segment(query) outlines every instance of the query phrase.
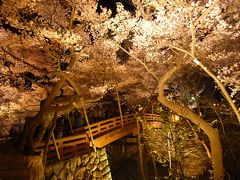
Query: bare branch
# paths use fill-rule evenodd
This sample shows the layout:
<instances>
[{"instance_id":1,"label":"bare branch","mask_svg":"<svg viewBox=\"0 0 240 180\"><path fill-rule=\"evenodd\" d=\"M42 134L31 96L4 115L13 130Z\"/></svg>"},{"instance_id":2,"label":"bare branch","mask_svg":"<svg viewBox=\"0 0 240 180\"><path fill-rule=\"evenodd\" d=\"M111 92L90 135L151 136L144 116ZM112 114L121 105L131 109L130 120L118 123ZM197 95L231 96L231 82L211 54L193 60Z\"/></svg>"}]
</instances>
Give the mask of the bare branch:
<instances>
[{"instance_id":1,"label":"bare branch","mask_svg":"<svg viewBox=\"0 0 240 180\"><path fill-rule=\"evenodd\" d=\"M191 31L192 40L191 45L191 55L194 59L195 55L195 45L196 41L195 34L195 26L193 24L192 17L190 14L190 23L191 27L190 25Z\"/></svg>"},{"instance_id":2,"label":"bare branch","mask_svg":"<svg viewBox=\"0 0 240 180\"><path fill-rule=\"evenodd\" d=\"M194 26L196 26L199 22L203 20L203 18L205 18L208 14L220 0L215 0L209 8L203 12L203 14L194 22Z\"/></svg>"},{"instance_id":3,"label":"bare branch","mask_svg":"<svg viewBox=\"0 0 240 180\"><path fill-rule=\"evenodd\" d=\"M69 29L73 28L72 27L73 21L75 13L75 8L76 0L73 0L72 3L71 18L70 16Z\"/></svg>"}]
</instances>

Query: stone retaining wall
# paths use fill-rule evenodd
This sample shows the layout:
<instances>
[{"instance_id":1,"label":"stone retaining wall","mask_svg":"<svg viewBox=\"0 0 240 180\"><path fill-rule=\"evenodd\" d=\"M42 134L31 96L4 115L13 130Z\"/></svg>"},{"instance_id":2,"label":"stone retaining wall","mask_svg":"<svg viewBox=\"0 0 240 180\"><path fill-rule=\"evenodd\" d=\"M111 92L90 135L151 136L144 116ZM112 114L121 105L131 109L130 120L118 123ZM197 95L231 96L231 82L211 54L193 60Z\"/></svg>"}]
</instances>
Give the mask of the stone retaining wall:
<instances>
[{"instance_id":1,"label":"stone retaining wall","mask_svg":"<svg viewBox=\"0 0 240 180\"><path fill-rule=\"evenodd\" d=\"M66 180L64 179L71 180L110 180L112 179L106 151L106 150L107 149L104 148L97 150L97 152L92 152L88 154L85 154L79 157L73 158L69 160L64 161L60 161L56 163L48 165L47 166L45 170L46 179L53 180L59 180L57 179Z\"/></svg>"}]
</instances>

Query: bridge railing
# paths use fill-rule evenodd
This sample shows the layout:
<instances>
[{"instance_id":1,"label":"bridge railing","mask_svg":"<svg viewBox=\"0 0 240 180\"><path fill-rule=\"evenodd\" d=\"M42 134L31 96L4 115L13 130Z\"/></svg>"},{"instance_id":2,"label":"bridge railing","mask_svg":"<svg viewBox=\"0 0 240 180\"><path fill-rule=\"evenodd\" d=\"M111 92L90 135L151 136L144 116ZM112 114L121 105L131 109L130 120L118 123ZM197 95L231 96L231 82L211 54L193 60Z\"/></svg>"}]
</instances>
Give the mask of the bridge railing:
<instances>
[{"instance_id":1,"label":"bridge railing","mask_svg":"<svg viewBox=\"0 0 240 180\"><path fill-rule=\"evenodd\" d=\"M92 124L91 123L89 127L91 130L92 134L94 138L97 137L102 134L112 130L123 128L125 127L136 123L136 119L135 114L130 114L132 115L127 115L123 116L123 120L122 122L121 117L116 117L108 119ZM89 130L87 126L85 126L73 130L74 134L89 133Z\"/></svg>"},{"instance_id":2,"label":"bridge railing","mask_svg":"<svg viewBox=\"0 0 240 180\"><path fill-rule=\"evenodd\" d=\"M162 124L163 120L160 115L154 114L144 114L143 118L144 118L146 126L147 125L149 125L153 128L162 128Z\"/></svg>"},{"instance_id":3,"label":"bridge railing","mask_svg":"<svg viewBox=\"0 0 240 180\"><path fill-rule=\"evenodd\" d=\"M89 130L87 126L85 126L80 128L74 129L74 134L70 136L62 138L63 139L56 139L56 142L61 160L68 159L85 153L89 151L91 147L90 146L90 135ZM130 114L132 115L127 115L123 116L123 120L122 122L121 117L116 117L104 120L96 123L90 124L90 128L93 136L93 138L97 138L103 135L116 130L124 133L124 129L135 125L136 123L136 115L134 114ZM151 122L152 125L157 128L161 128L161 123L160 121L161 119L159 115L150 114L146 114L145 113L144 118L147 122ZM53 141L51 140L48 147L48 153L47 157L49 161L58 159L55 147ZM44 143L42 143L35 147L37 149L43 149L44 145ZM156 123L156 125L153 124Z\"/></svg>"},{"instance_id":4,"label":"bridge railing","mask_svg":"<svg viewBox=\"0 0 240 180\"><path fill-rule=\"evenodd\" d=\"M147 121L160 121L163 119L159 116L161 115L153 114L144 114L143 118Z\"/></svg>"},{"instance_id":5,"label":"bridge railing","mask_svg":"<svg viewBox=\"0 0 240 180\"><path fill-rule=\"evenodd\" d=\"M56 145L57 145L60 157L61 160L68 159L70 158L89 151L90 149L90 135L89 130L87 126L85 126L80 128L74 129L74 135L69 136L61 139L56 139ZM92 132L94 138L96 138L106 133L116 129L121 129L123 123L123 127L127 127L128 126L136 123L135 116L136 115L125 115L127 116L123 116L123 122L120 117L116 117L112 118L102 121L96 123L90 124L90 128ZM48 154L47 156L48 160L52 160L57 159L57 155L56 150L54 144L55 143L51 140L49 143L48 150ZM41 143L34 148L38 149L43 149L45 143Z\"/></svg>"},{"instance_id":6,"label":"bridge railing","mask_svg":"<svg viewBox=\"0 0 240 180\"><path fill-rule=\"evenodd\" d=\"M82 154L88 152L90 149L89 143L89 139L86 134L77 134L79 135L74 135L62 138L63 139L56 139L56 143L59 153L61 161L62 160L71 158L80 154ZM47 158L49 161L54 160L58 159L58 158L54 144L53 140L49 141ZM41 150L39 149L43 149L44 145L44 143L40 143L34 148Z\"/></svg>"}]
</instances>

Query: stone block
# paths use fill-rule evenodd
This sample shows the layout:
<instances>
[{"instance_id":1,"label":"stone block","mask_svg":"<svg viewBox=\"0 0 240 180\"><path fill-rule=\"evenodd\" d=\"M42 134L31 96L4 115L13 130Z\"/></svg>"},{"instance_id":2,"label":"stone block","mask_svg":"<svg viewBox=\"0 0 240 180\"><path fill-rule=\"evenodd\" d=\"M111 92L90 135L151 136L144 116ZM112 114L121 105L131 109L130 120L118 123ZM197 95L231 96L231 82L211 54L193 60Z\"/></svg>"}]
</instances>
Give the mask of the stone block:
<instances>
[{"instance_id":1,"label":"stone block","mask_svg":"<svg viewBox=\"0 0 240 180\"><path fill-rule=\"evenodd\" d=\"M82 165L85 166L89 161L89 155L86 154L82 156Z\"/></svg>"},{"instance_id":2,"label":"stone block","mask_svg":"<svg viewBox=\"0 0 240 180\"><path fill-rule=\"evenodd\" d=\"M94 164L92 167L91 172L95 171L97 168L98 167L97 164Z\"/></svg>"},{"instance_id":3,"label":"stone block","mask_svg":"<svg viewBox=\"0 0 240 180\"><path fill-rule=\"evenodd\" d=\"M85 166L87 170L90 170L88 171L92 172L96 170L98 166L93 164L87 164L87 166Z\"/></svg>"},{"instance_id":4,"label":"stone block","mask_svg":"<svg viewBox=\"0 0 240 180\"><path fill-rule=\"evenodd\" d=\"M77 164L76 164L78 168L79 165L80 167L82 162L81 161L81 157L78 157L77 160Z\"/></svg>"},{"instance_id":5,"label":"stone block","mask_svg":"<svg viewBox=\"0 0 240 180\"><path fill-rule=\"evenodd\" d=\"M99 150L99 154L100 156L106 154L106 150L107 149L103 148Z\"/></svg>"},{"instance_id":6,"label":"stone block","mask_svg":"<svg viewBox=\"0 0 240 180\"><path fill-rule=\"evenodd\" d=\"M70 170L73 171L74 171L77 166L77 158L76 158L72 159L72 160L70 164Z\"/></svg>"},{"instance_id":7,"label":"stone block","mask_svg":"<svg viewBox=\"0 0 240 180\"><path fill-rule=\"evenodd\" d=\"M98 166L98 167L101 172L107 165L108 167L108 160L103 160L105 161L100 162Z\"/></svg>"},{"instance_id":8,"label":"stone block","mask_svg":"<svg viewBox=\"0 0 240 180\"><path fill-rule=\"evenodd\" d=\"M68 173L67 179L65 180L74 180L74 174L72 173Z\"/></svg>"},{"instance_id":9,"label":"stone block","mask_svg":"<svg viewBox=\"0 0 240 180\"><path fill-rule=\"evenodd\" d=\"M96 158L94 162L94 164L97 164L95 165L99 164L100 161L99 158Z\"/></svg>"},{"instance_id":10,"label":"stone block","mask_svg":"<svg viewBox=\"0 0 240 180\"><path fill-rule=\"evenodd\" d=\"M93 165L89 163L85 165L85 166L87 170L91 170L93 166Z\"/></svg>"},{"instance_id":11,"label":"stone block","mask_svg":"<svg viewBox=\"0 0 240 180\"><path fill-rule=\"evenodd\" d=\"M89 161L89 164L94 164L95 158L93 157L91 157Z\"/></svg>"},{"instance_id":12,"label":"stone block","mask_svg":"<svg viewBox=\"0 0 240 180\"><path fill-rule=\"evenodd\" d=\"M64 166L65 165L61 162L57 162L57 163L53 165L53 170L56 175Z\"/></svg>"},{"instance_id":13,"label":"stone block","mask_svg":"<svg viewBox=\"0 0 240 180\"><path fill-rule=\"evenodd\" d=\"M103 177L104 180L112 180L112 177L110 172L105 175Z\"/></svg>"},{"instance_id":14,"label":"stone block","mask_svg":"<svg viewBox=\"0 0 240 180\"><path fill-rule=\"evenodd\" d=\"M101 177L102 176L102 172L98 170L97 170L93 172L93 177L97 178L97 179Z\"/></svg>"},{"instance_id":15,"label":"stone block","mask_svg":"<svg viewBox=\"0 0 240 180\"><path fill-rule=\"evenodd\" d=\"M65 169L69 170L70 169L71 161L70 159L67 163L66 161L66 164L64 166Z\"/></svg>"},{"instance_id":16,"label":"stone block","mask_svg":"<svg viewBox=\"0 0 240 180\"><path fill-rule=\"evenodd\" d=\"M110 173L110 168L111 167L107 166L102 170L102 174L105 175L108 173Z\"/></svg>"},{"instance_id":17,"label":"stone block","mask_svg":"<svg viewBox=\"0 0 240 180\"><path fill-rule=\"evenodd\" d=\"M96 158L97 156L97 152L93 151L92 151L90 155L91 157Z\"/></svg>"},{"instance_id":18,"label":"stone block","mask_svg":"<svg viewBox=\"0 0 240 180\"><path fill-rule=\"evenodd\" d=\"M58 175L58 179L67 179L67 175L68 173L66 169L61 169L59 174Z\"/></svg>"},{"instance_id":19,"label":"stone block","mask_svg":"<svg viewBox=\"0 0 240 180\"><path fill-rule=\"evenodd\" d=\"M84 177L86 170L86 168L84 167L81 168L75 171L75 179L82 180L84 180L85 177Z\"/></svg>"},{"instance_id":20,"label":"stone block","mask_svg":"<svg viewBox=\"0 0 240 180\"><path fill-rule=\"evenodd\" d=\"M100 163L101 162L107 159L107 158L106 154L102 154L104 155L101 155L99 161L100 159Z\"/></svg>"}]
</instances>

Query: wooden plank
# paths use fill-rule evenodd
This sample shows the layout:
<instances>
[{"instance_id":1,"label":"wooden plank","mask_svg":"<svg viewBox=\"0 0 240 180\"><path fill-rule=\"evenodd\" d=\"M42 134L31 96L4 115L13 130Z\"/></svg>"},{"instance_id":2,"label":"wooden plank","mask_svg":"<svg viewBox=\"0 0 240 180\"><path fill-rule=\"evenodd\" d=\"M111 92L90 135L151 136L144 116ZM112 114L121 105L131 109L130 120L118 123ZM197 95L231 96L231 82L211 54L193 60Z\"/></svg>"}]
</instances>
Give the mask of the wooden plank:
<instances>
[{"instance_id":1,"label":"wooden plank","mask_svg":"<svg viewBox=\"0 0 240 180\"><path fill-rule=\"evenodd\" d=\"M57 156L60 161L60 156L58 147L56 143L55 137L53 132L52 131L51 135L54 145Z\"/></svg>"},{"instance_id":2,"label":"wooden plank","mask_svg":"<svg viewBox=\"0 0 240 180\"><path fill-rule=\"evenodd\" d=\"M64 139L64 141L75 140L73 139L77 140L82 139L86 139L86 135L84 134L80 134L76 135L68 136L61 139ZM59 139L56 140L57 142L61 140Z\"/></svg>"},{"instance_id":3,"label":"wooden plank","mask_svg":"<svg viewBox=\"0 0 240 180\"><path fill-rule=\"evenodd\" d=\"M60 157L61 160L63 156L63 142L61 141L58 142L58 148L60 149L58 149Z\"/></svg>"},{"instance_id":4,"label":"wooden plank","mask_svg":"<svg viewBox=\"0 0 240 180\"><path fill-rule=\"evenodd\" d=\"M76 143L75 144L78 142L81 143L88 142L87 136L86 138L82 139L84 138L78 139L71 139L65 140L63 137L63 142L64 146L66 144L74 143L72 144Z\"/></svg>"},{"instance_id":5,"label":"wooden plank","mask_svg":"<svg viewBox=\"0 0 240 180\"><path fill-rule=\"evenodd\" d=\"M63 144L63 147L73 146L76 145L84 144L87 142L83 141L74 141L76 142L71 142Z\"/></svg>"}]
</instances>

